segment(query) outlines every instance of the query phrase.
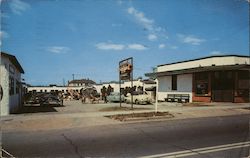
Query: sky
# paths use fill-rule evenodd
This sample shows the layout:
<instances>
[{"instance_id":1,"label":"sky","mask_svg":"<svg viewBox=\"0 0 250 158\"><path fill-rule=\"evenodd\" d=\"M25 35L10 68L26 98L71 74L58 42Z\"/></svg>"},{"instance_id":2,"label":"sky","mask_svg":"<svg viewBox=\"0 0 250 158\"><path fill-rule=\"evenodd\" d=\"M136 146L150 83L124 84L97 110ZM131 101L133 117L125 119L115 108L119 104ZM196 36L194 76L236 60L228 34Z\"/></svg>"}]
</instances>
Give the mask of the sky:
<instances>
[{"instance_id":1,"label":"sky","mask_svg":"<svg viewBox=\"0 0 250 158\"><path fill-rule=\"evenodd\" d=\"M230 54L243 55L249 55L249 0L0 0L1 2L1 51L15 55L21 64L25 72L23 76L27 84L36 85L41 85L56 84L61 85L72 79L74 74L75 79L86 78L99 82L118 81L119 77L118 68L119 61L126 58L133 57L134 61L134 78L141 77L145 78L144 74L152 71L152 68L158 65L214 55L226 55Z\"/></svg>"}]
</instances>

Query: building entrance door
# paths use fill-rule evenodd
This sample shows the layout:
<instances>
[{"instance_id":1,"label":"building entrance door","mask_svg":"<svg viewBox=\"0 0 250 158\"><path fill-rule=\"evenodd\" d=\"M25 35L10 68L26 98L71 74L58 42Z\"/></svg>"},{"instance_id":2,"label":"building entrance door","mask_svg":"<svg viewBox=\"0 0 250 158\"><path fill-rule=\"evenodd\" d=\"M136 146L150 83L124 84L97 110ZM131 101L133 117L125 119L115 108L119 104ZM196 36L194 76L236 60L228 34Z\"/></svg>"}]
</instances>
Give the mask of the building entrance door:
<instances>
[{"instance_id":1,"label":"building entrance door","mask_svg":"<svg viewBox=\"0 0 250 158\"><path fill-rule=\"evenodd\" d=\"M233 102L234 83L234 73L231 71L217 71L213 73L212 74L212 81L211 79L212 85L212 101L217 102Z\"/></svg>"}]
</instances>

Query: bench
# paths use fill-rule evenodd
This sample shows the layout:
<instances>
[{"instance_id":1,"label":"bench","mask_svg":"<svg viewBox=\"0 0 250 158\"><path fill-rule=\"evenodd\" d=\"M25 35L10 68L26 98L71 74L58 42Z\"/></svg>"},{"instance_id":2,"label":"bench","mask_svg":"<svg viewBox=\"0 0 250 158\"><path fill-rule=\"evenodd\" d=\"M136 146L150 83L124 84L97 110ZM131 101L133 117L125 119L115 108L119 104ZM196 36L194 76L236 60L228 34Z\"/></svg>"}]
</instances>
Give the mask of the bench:
<instances>
[{"instance_id":1,"label":"bench","mask_svg":"<svg viewBox=\"0 0 250 158\"><path fill-rule=\"evenodd\" d=\"M189 102L190 98L189 94L167 94L167 98L165 98L165 101L170 102L179 102L179 103L183 102L187 103L185 102Z\"/></svg>"}]
</instances>

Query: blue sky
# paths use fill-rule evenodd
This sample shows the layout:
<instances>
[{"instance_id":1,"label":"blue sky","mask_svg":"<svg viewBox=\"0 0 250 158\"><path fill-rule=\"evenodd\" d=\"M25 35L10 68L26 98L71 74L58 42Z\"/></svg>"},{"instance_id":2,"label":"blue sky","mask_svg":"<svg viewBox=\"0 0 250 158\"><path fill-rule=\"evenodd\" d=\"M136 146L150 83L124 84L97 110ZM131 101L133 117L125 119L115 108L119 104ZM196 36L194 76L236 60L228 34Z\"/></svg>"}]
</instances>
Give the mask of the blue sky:
<instances>
[{"instance_id":1,"label":"blue sky","mask_svg":"<svg viewBox=\"0 0 250 158\"><path fill-rule=\"evenodd\" d=\"M24 77L27 83L35 85L58 84L63 84L63 79L66 81L72 79L72 74L76 74L74 78L90 78L97 82L104 81L118 80L118 62L123 59L129 57L134 57L134 77L143 76L157 65L172 62L214 55L224 55L228 54L249 55L249 1L245 0L9 0L1 0L1 23L2 23L0 35L2 40L1 45L1 50L12 54L16 56L22 65L25 71Z\"/></svg>"}]
</instances>

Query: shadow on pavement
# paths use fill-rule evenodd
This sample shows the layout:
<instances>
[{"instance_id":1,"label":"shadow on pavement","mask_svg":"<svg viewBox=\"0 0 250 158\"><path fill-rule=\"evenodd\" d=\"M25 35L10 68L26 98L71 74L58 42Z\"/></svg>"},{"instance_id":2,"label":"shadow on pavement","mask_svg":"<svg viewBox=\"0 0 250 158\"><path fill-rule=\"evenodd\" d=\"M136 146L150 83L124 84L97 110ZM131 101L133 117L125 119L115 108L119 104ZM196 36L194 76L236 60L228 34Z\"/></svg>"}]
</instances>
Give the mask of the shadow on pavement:
<instances>
[{"instance_id":1,"label":"shadow on pavement","mask_svg":"<svg viewBox=\"0 0 250 158\"><path fill-rule=\"evenodd\" d=\"M29 105L24 105L20 110L15 113L16 114L30 113L34 113L49 112L57 112L57 110L53 107L63 107L65 106L57 105L42 105L36 104L33 104Z\"/></svg>"}]
</instances>

